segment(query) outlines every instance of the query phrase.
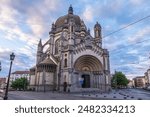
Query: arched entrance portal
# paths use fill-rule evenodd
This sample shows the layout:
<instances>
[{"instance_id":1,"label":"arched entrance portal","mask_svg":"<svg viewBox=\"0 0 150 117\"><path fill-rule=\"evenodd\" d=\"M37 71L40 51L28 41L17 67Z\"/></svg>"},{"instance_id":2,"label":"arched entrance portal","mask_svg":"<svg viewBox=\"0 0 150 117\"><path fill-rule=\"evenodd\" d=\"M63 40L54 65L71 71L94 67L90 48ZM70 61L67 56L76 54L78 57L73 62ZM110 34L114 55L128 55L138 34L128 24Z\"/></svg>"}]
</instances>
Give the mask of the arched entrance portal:
<instances>
[{"instance_id":1,"label":"arched entrance portal","mask_svg":"<svg viewBox=\"0 0 150 117\"><path fill-rule=\"evenodd\" d=\"M82 86L82 88L90 88L90 75L86 74L83 74L82 77L83 81Z\"/></svg>"},{"instance_id":2,"label":"arched entrance portal","mask_svg":"<svg viewBox=\"0 0 150 117\"><path fill-rule=\"evenodd\" d=\"M100 88L102 86L102 82L104 83L102 79L104 79L103 74L103 70L101 62L95 57L91 55L86 55L79 57L75 62L74 66L75 70L76 73L74 78L77 80L74 82L78 82L79 81L80 82L79 87L84 88Z\"/></svg>"}]
</instances>

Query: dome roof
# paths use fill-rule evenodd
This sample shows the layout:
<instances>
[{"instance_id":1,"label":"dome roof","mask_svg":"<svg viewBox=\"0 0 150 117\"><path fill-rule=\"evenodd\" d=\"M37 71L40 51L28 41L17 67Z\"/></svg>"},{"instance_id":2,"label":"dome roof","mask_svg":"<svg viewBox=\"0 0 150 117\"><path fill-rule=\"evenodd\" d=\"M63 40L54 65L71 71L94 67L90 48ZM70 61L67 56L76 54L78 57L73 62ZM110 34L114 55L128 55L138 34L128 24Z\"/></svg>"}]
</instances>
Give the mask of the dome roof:
<instances>
[{"instance_id":1,"label":"dome roof","mask_svg":"<svg viewBox=\"0 0 150 117\"><path fill-rule=\"evenodd\" d=\"M68 23L69 19L74 19L76 25L81 25L80 21L81 21L79 16L70 14L63 16L57 19L55 25L56 27L60 27L67 23Z\"/></svg>"},{"instance_id":2,"label":"dome roof","mask_svg":"<svg viewBox=\"0 0 150 117\"><path fill-rule=\"evenodd\" d=\"M64 16L62 16L57 19L55 24L56 28L59 27L64 26L65 23L66 25L69 21L69 20L73 19L76 25L81 25L81 20L79 16L73 14L73 10L72 6L70 6L68 12L68 14Z\"/></svg>"}]
</instances>

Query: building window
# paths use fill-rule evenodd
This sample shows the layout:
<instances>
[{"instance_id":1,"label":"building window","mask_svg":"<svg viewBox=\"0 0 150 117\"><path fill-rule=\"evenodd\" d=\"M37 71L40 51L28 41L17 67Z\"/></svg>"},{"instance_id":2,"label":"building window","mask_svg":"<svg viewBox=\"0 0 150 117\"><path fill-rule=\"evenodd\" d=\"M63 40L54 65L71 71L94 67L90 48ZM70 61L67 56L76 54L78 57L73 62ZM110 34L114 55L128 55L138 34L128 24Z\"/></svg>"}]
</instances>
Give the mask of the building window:
<instances>
[{"instance_id":1,"label":"building window","mask_svg":"<svg viewBox=\"0 0 150 117\"><path fill-rule=\"evenodd\" d=\"M55 54L58 54L59 40L56 40L55 43Z\"/></svg>"},{"instance_id":2,"label":"building window","mask_svg":"<svg viewBox=\"0 0 150 117\"><path fill-rule=\"evenodd\" d=\"M67 67L67 59L65 57L64 62L64 67Z\"/></svg>"}]
</instances>

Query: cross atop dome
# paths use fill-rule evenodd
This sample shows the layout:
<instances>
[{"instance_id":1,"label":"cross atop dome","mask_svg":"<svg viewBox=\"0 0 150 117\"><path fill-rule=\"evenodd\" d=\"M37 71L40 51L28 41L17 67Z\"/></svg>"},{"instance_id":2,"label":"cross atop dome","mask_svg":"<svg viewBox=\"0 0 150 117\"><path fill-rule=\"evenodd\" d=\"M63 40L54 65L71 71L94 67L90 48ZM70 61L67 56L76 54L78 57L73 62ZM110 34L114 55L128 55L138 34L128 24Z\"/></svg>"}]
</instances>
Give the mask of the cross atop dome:
<instances>
[{"instance_id":1,"label":"cross atop dome","mask_svg":"<svg viewBox=\"0 0 150 117\"><path fill-rule=\"evenodd\" d=\"M73 9L71 4L68 10L68 14L73 14Z\"/></svg>"}]
</instances>

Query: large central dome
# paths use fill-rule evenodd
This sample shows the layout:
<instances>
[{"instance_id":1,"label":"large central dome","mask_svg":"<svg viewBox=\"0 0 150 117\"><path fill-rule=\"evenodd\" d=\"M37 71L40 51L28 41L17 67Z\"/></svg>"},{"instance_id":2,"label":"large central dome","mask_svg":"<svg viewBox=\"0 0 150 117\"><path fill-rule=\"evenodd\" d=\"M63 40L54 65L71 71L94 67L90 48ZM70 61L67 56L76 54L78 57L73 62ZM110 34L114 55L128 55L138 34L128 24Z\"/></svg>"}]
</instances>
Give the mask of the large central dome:
<instances>
[{"instance_id":1,"label":"large central dome","mask_svg":"<svg viewBox=\"0 0 150 117\"><path fill-rule=\"evenodd\" d=\"M74 20L75 24L77 25L81 25L81 20L79 16L73 14L73 10L72 6L70 6L68 12L68 14L64 16L62 16L57 19L55 24L56 28L59 27L65 26L64 25L64 24L68 24L69 20Z\"/></svg>"}]
</instances>

